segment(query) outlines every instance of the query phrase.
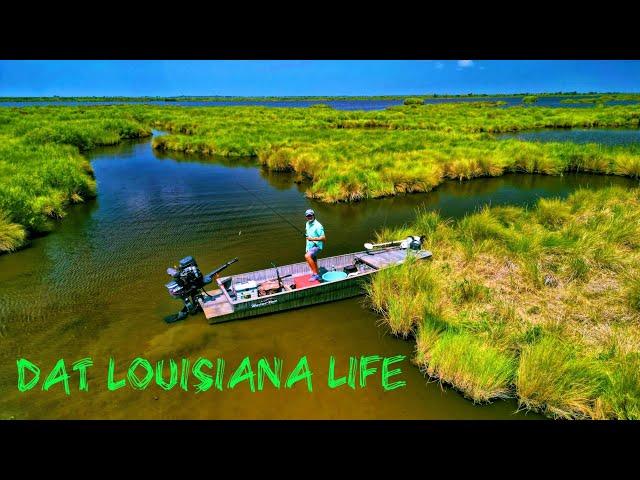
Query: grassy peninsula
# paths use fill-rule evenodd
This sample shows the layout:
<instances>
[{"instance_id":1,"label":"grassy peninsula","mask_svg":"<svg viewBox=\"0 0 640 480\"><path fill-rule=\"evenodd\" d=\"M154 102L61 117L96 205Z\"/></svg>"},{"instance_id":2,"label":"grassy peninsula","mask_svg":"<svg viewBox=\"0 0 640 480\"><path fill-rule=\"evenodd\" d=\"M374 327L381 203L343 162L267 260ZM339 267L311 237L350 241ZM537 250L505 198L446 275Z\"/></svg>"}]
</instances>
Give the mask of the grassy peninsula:
<instances>
[{"instance_id":1,"label":"grassy peninsula","mask_svg":"<svg viewBox=\"0 0 640 480\"><path fill-rule=\"evenodd\" d=\"M435 253L432 261L409 264L377 275L369 289L369 298L391 333L416 340L415 362L428 376L454 386L476 402L515 396L521 406L558 418L640 419L640 189L608 188L600 191L580 190L565 200L542 198L532 210L511 206L485 209L455 222L440 217L432 212L420 212L412 226L379 232L379 241L395 239L414 233L425 233L427 247Z\"/></svg>"},{"instance_id":2,"label":"grassy peninsula","mask_svg":"<svg viewBox=\"0 0 640 480\"><path fill-rule=\"evenodd\" d=\"M326 202L351 201L395 195L400 193L429 191L447 178L458 179L500 175L506 172L557 174L567 171L585 171L634 176L640 175L640 157L637 149L563 143L532 143L515 140L498 140L490 134L544 128L638 127L640 107L622 106L594 109L576 108L516 107L500 108L490 103L463 104L413 105L393 107L383 111L361 112L338 111L331 109L283 109L226 107L217 109L194 109L179 116L168 110L152 124L172 134L154 139L154 147L161 150L192 152L230 156L254 156L269 169L295 171L300 179L312 183L307 193L310 197Z\"/></svg>"}]
</instances>

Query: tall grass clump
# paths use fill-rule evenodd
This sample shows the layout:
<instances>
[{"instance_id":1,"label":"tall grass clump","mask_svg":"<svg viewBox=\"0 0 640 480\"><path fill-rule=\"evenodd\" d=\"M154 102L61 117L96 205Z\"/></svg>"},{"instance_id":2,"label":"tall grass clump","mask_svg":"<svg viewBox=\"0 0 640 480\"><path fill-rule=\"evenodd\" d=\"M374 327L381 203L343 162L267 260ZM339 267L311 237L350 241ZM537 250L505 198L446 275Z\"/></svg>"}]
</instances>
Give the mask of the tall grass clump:
<instances>
[{"instance_id":1,"label":"tall grass clump","mask_svg":"<svg viewBox=\"0 0 640 480\"><path fill-rule=\"evenodd\" d=\"M437 340L431 349L429 361L423 367L429 375L443 382L453 384L467 396L477 402L485 402L498 398L507 398L510 394L510 383L514 374L516 364L513 358L490 345L477 339L472 334L447 331Z\"/></svg>"},{"instance_id":2,"label":"tall grass clump","mask_svg":"<svg viewBox=\"0 0 640 480\"><path fill-rule=\"evenodd\" d=\"M64 218L66 206L86 198L95 196L96 186L90 165L86 159L80 155L75 147L48 144L42 145L29 145L16 140L0 146L0 208L12 216L14 222L22 225L32 232L45 232L50 230L52 226L51 220Z\"/></svg>"},{"instance_id":3,"label":"tall grass clump","mask_svg":"<svg viewBox=\"0 0 640 480\"><path fill-rule=\"evenodd\" d=\"M383 315L382 322L388 327L392 334L405 338L414 334L416 327L425 316L437 316L438 310L439 279L437 273L427 264L419 264L411 259L394 271L388 270L381 270L366 287L369 298L374 309Z\"/></svg>"},{"instance_id":4,"label":"tall grass clump","mask_svg":"<svg viewBox=\"0 0 640 480\"><path fill-rule=\"evenodd\" d=\"M632 279L628 288L627 296L627 300L630 307L634 310L640 312L640 276Z\"/></svg>"},{"instance_id":5,"label":"tall grass clump","mask_svg":"<svg viewBox=\"0 0 640 480\"><path fill-rule=\"evenodd\" d=\"M618 356L609 363L606 375L607 381L605 392L601 398L602 418L613 418L629 420L640 420L640 353L634 352L623 356Z\"/></svg>"},{"instance_id":6,"label":"tall grass clump","mask_svg":"<svg viewBox=\"0 0 640 480\"><path fill-rule=\"evenodd\" d=\"M424 99L417 97L409 97L404 99L403 104L406 105L424 105Z\"/></svg>"},{"instance_id":7,"label":"tall grass clump","mask_svg":"<svg viewBox=\"0 0 640 480\"><path fill-rule=\"evenodd\" d=\"M571 208L567 203L557 198L552 198L546 199L542 198L538 200L536 212L537 216L537 221L544 226L550 229L554 230L559 228L563 225L567 223L571 216Z\"/></svg>"},{"instance_id":8,"label":"tall grass clump","mask_svg":"<svg viewBox=\"0 0 640 480\"><path fill-rule=\"evenodd\" d=\"M545 337L537 343L525 347L521 352L517 374L516 385L520 404L533 409L547 412L554 416L562 418L587 418L595 416L596 400L603 391L605 384L604 374L593 361L579 355L575 348L555 338Z\"/></svg>"},{"instance_id":9,"label":"tall grass clump","mask_svg":"<svg viewBox=\"0 0 640 480\"><path fill-rule=\"evenodd\" d=\"M21 225L11 222L8 215L4 212L0 211L0 253L12 252L16 250L24 244L27 238L25 228Z\"/></svg>"}]
</instances>

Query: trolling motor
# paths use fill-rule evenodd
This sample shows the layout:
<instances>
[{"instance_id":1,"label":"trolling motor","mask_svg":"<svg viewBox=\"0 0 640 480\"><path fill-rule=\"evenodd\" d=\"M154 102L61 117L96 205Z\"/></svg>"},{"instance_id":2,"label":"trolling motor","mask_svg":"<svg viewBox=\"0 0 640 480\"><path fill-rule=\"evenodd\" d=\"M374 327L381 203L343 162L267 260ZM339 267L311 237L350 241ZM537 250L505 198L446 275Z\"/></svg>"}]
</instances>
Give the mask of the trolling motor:
<instances>
[{"instance_id":1,"label":"trolling motor","mask_svg":"<svg viewBox=\"0 0 640 480\"><path fill-rule=\"evenodd\" d=\"M237 257L229 261L206 275L202 274L195 260L192 256L188 256L180 260L178 267L169 267L166 272L174 279L165 285L171 297L183 300L184 306L177 314L166 316L165 320L168 324L183 319L190 314L194 314L200 309L199 299L204 298L208 296L203 289L204 286L212 282L213 278L222 271L232 264L239 260Z\"/></svg>"},{"instance_id":2,"label":"trolling motor","mask_svg":"<svg viewBox=\"0 0 640 480\"><path fill-rule=\"evenodd\" d=\"M381 251L385 251L392 248L398 248L417 251L421 249L426 236L422 235L420 236L409 236L402 240L383 243L375 244L369 243L365 243L364 247L367 251L367 253L371 253Z\"/></svg>"}]
</instances>

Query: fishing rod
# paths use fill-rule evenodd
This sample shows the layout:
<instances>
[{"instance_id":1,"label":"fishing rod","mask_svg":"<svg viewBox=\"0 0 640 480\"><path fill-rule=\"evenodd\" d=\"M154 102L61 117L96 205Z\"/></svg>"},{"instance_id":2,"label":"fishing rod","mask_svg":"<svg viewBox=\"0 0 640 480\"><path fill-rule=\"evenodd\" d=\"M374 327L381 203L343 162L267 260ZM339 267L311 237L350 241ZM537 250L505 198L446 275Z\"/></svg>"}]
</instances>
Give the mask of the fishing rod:
<instances>
[{"instance_id":1,"label":"fishing rod","mask_svg":"<svg viewBox=\"0 0 640 480\"><path fill-rule=\"evenodd\" d=\"M236 182L238 185L268 208L296 230L297 231L307 237L306 232L304 232L299 228L270 206L259 197L248 189L238 182ZM316 247L318 246L316 242L312 240L312 242Z\"/></svg>"}]
</instances>

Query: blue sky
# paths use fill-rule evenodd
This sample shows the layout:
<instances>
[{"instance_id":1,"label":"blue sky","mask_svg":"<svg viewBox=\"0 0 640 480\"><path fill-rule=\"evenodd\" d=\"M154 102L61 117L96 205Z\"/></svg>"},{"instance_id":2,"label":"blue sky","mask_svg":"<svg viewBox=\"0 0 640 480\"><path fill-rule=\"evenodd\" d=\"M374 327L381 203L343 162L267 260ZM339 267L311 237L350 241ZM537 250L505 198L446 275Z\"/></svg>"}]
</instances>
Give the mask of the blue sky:
<instances>
[{"instance_id":1,"label":"blue sky","mask_svg":"<svg viewBox=\"0 0 640 480\"><path fill-rule=\"evenodd\" d=\"M346 95L504 93L572 91L611 91L640 92L640 61L595 60L550 60L399 60L395 61L315 60L268 61L264 60L184 61L47 60L35 61L0 60L0 96L115 96L230 95L234 96L293 95Z\"/></svg>"}]
</instances>

